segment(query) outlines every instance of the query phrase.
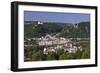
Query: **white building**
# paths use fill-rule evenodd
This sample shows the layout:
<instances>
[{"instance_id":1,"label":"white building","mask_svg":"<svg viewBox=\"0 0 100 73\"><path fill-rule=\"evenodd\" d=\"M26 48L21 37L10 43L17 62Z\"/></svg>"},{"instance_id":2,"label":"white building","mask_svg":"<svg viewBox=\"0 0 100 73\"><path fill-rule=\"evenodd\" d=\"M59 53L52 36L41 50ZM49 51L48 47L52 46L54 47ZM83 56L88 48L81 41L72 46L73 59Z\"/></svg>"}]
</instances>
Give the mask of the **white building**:
<instances>
[{"instance_id":1,"label":"white building","mask_svg":"<svg viewBox=\"0 0 100 73\"><path fill-rule=\"evenodd\" d=\"M55 36L47 35L44 37L40 37L43 38L39 40L38 43L40 45L50 45L63 44L67 43L67 40L66 39L61 37L62 38L56 38Z\"/></svg>"},{"instance_id":2,"label":"white building","mask_svg":"<svg viewBox=\"0 0 100 73\"><path fill-rule=\"evenodd\" d=\"M38 24L43 24L43 22L39 21L38 20Z\"/></svg>"}]
</instances>

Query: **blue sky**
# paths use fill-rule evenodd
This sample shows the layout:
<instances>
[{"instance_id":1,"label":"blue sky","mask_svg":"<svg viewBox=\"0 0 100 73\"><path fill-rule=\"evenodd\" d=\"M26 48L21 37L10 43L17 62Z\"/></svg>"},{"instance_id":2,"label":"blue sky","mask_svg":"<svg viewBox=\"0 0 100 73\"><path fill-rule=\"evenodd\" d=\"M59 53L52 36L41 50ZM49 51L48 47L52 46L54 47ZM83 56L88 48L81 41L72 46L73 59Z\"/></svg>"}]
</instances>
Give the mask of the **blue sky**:
<instances>
[{"instance_id":1,"label":"blue sky","mask_svg":"<svg viewBox=\"0 0 100 73\"><path fill-rule=\"evenodd\" d=\"M51 22L55 22L59 23L57 22L64 23L77 23L85 21L90 21L90 14L78 13L68 13L54 12L46 12L32 11L24 11L24 21L38 21Z\"/></svg>"}]
</instances>

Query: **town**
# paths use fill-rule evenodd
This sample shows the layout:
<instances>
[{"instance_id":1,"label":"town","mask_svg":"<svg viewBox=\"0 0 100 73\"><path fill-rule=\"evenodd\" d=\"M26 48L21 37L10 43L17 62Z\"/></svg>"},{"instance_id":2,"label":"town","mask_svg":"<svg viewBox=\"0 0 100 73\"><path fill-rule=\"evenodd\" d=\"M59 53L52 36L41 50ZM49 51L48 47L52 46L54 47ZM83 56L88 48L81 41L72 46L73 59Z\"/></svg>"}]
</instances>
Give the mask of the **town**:
<instances>
[{"instance_id":1,"label":"town","mask_svg":"<svg viewBox=\"0 0 100 73\"><path fill-rule=\"evenodd\" d=\"M62 37L58 37L58 39L56 35L52 36L48 34L44 37L43 36L40 38L33 38L27 39L23 42L26 43L27 43L26 40L30 42L35 41L37 41L35 42L39 45L37 46L45 46L43 49L43 53L46 54L51 53L49 52L53 52L57 53L56 49L60 49L64 50L64 52L68 51L70 53L74 53L78 50L82 51L82 47L80 46L76 46L75 43L74 43L69 39L64 38ZM23 46L32 46L32 44L28 44L30 45L26 44Z\"/></svg>"}]
</instances>

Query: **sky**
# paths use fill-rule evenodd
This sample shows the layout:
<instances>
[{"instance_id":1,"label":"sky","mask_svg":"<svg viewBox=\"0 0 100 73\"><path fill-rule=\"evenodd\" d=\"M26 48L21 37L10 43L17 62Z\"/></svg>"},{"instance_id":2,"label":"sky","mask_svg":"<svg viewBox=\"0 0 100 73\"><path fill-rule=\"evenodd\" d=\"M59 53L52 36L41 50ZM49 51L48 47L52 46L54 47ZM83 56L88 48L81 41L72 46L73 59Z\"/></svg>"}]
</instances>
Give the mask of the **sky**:
<instances>
[{"instance_id":1,"label":"sky","mask_svg":"<svg viewBox=\"0 0 100 73\"><path fill-rule=\"evenodd\" d=\"M37 21L50 22L64 23L76 23L90 21L90 14L80 13L70 13L56 12L46 12L32 11L24 11L24 21Z\"/></svg>"}]
</instances>

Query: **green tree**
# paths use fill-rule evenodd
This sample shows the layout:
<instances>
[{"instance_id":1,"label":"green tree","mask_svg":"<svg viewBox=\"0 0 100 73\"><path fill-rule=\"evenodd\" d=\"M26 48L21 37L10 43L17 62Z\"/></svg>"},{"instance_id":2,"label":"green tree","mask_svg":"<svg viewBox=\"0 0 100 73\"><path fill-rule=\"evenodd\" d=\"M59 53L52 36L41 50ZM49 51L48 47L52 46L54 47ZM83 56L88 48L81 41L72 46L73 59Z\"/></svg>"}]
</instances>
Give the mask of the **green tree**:
<instances>
[{"instance_id":1,"label":"green tree","mask_svg":"<svg viewBox=\"0 0 100 73\"><path fill-rule=\"evenodd\" d=\"M39 55L37 57L39 58L37 59L41 61L42 60L46 60L47 59L46 55L44 55L42 50L40 50L35 54Z\"/></svg>"},{"instance_id":2,"label":"green tree","mask_svg":"<svg viewBox=\"0 0 100 73\"><path fill-rule=\"evenodd\" d=\"M69 59L73 59L73 56L70 54L66 52L64 53L59 56L59 60L64 60Z\"/></svg>"},{"instance_id":3,"label":"green tree","mask_svg":"<svg viewBox=\"0 0 100 73\"><path fill-rule=\"evenodd\" d=\"M74 55L74 58L77 59L81 59L82 53L83 52L79 50L78 49Z\"/></svg>"},{"instance_id":4,"label":"green tree","mask_svg":"<svg viewBox=\"0 0 100 73\"><path fill-rule=\"evenodd\" d=\"M35 52L33 55L32 53L32 61L37 61L38 60L38 56Z\"/></svg>"},{"instance_id":5,"label":"green tree","mask_svg":"<svg viewBox=\"0 0 100 73\"><path fill-rule=\"evenodd\" d=\"M90 58L90 51L88 49L84 49L86 50L84 51L81 58L83 59L87 59Z\"/></svg>"},{"instance_id":6,"label":"green tree","mask_svg":"<svg viewBox=\"0 0 100 73\"><path fill-rule=\"evenodd\" d=\"M55 54L53 53L49 53L47 56L47 60L56 60Z\"/></svg>"}]
</instances>

